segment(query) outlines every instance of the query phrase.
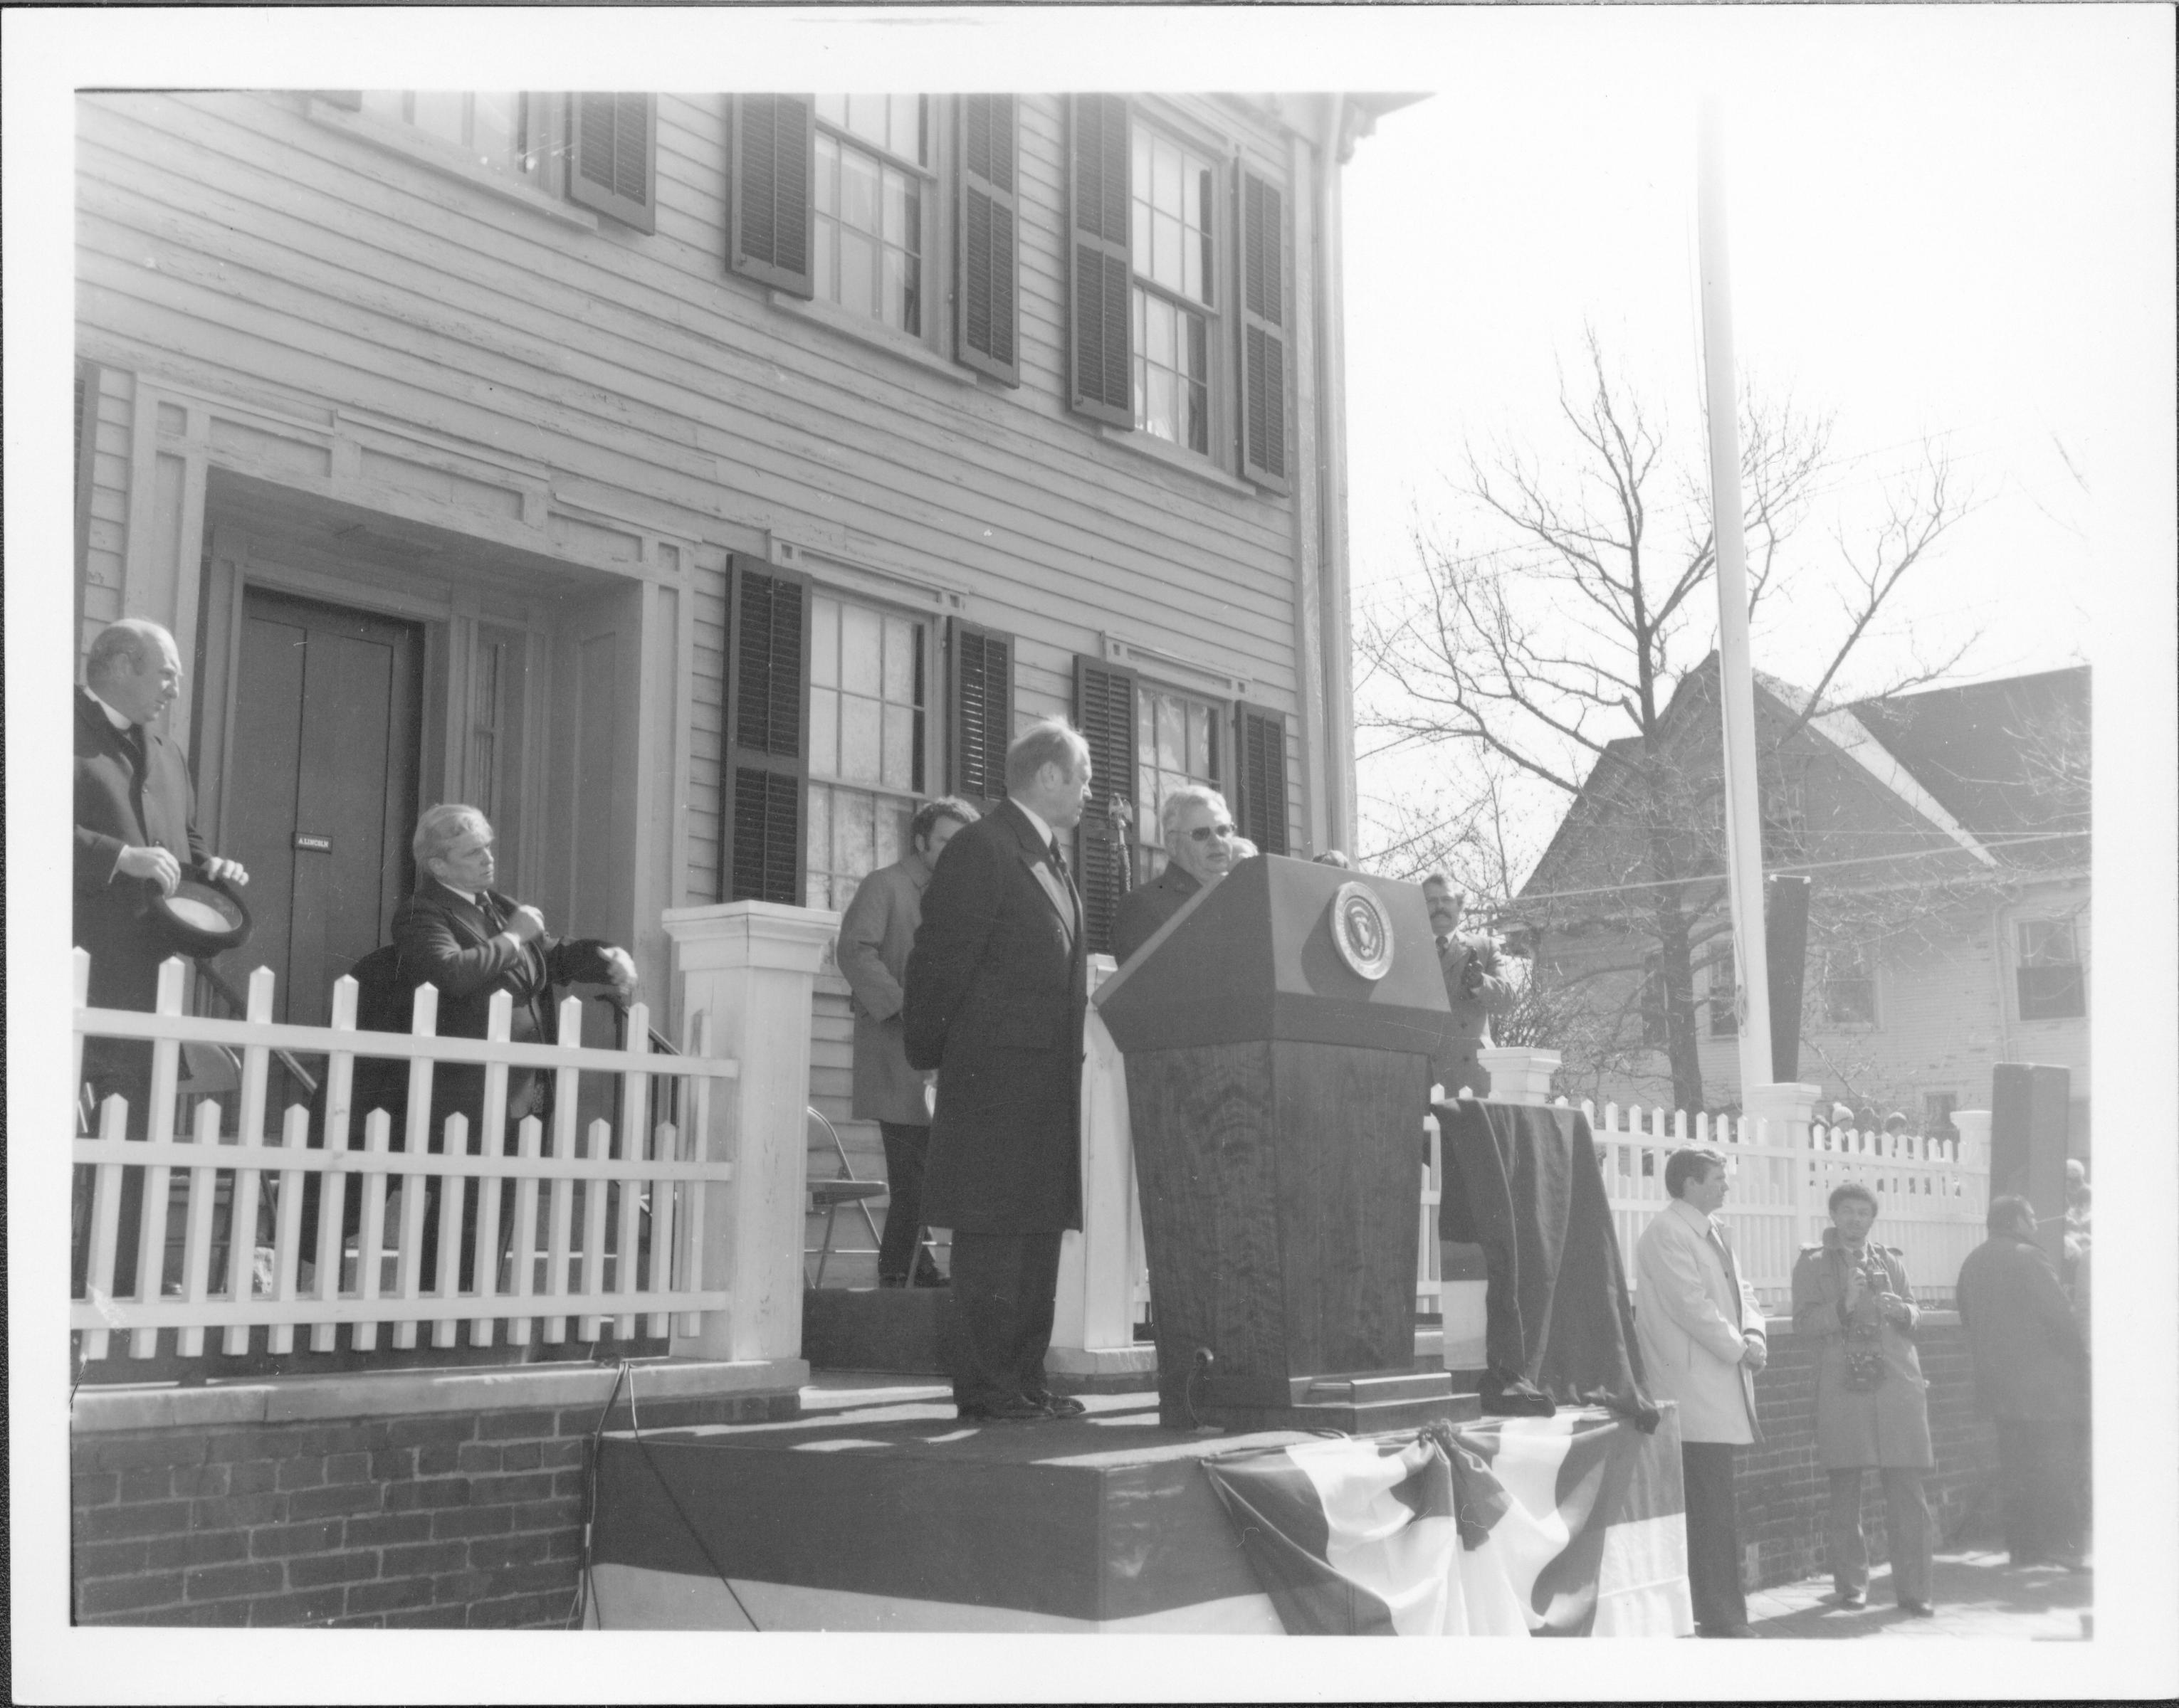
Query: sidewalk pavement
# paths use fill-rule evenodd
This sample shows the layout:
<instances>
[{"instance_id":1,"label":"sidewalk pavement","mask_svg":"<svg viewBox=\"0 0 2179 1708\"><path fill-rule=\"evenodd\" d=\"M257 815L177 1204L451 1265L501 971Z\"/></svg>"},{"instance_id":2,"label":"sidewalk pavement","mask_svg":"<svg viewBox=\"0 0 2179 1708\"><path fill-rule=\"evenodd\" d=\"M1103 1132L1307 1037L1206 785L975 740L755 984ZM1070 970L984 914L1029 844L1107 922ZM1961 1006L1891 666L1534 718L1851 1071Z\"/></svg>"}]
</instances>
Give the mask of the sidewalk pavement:
<instances>
[{"instance_id":1,"label":"sidewalk pavement","mask_svg":"<svg viewBox=\"0 0 2179 1708\"><path fill-rule=\"evenodd\" d=\"M1854 1612L1838 1608L1825 1599L1832 1587L1828 1576L1755 1591L1748 1596L1748 1618L1757 1636L1765 1638L1830 1639L1874 1636L1948 1637L2001 1637L2017 1640L2082 1640L2093 1635L2093 1574L2048 1566L2011 1568L2002 1551L1966 1550L1940 1553L1932 1565L1934 1618L1909 1618L1895 1606L1888 1567L1873 1569L1866 1607Z\"/></svg>"}]
</instances>

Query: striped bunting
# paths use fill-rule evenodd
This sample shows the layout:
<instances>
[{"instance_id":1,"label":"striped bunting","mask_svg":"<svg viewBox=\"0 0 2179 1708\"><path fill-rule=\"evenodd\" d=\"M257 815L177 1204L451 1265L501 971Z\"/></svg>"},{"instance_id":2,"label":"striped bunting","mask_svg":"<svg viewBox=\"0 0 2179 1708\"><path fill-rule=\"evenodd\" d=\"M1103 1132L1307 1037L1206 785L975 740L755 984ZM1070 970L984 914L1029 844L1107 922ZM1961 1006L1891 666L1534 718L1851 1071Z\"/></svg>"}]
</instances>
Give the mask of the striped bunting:
<instances>
[{"instance_id":1,"label":"striped bunting","mask_svg":"<svg viewBox=\"0 0 2179 1708\"><path fill-rule=\"evenodd\" d=\"M1594 1411L1562 1410L1555 1418L1435 1426L1411 1435L1315 1441L1210 1459L1203 1466L1287 1632L1296 1634L1579 1636L1592 1633L1608 1531L1622 1514L1644 1438L1633 1425Z\"/></svg>"}]
</instances>

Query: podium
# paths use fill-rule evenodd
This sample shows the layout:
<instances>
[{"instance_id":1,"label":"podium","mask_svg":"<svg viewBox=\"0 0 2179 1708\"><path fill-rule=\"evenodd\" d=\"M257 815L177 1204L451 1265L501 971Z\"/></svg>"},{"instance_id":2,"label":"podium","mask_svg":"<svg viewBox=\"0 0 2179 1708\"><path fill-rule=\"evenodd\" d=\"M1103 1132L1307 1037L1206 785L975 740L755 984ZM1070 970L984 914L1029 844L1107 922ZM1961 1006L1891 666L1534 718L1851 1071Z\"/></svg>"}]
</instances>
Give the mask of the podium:
<instances>
[{"instance_id":1,"label":"podium","mask_svg":"<svg viewBox=\"0 0 2179 1708\"><path fill-rule=\"evenodd\" d=\"M1453 1395L1448 1374L1413 1367L1420 1151L1431 1060L1451 1020L1425 908L1418 886L1280 857L1256 857L1194 897L1096 994L1106 1026L1123 1054L1157 1340L1160 1421L1170 1428L1391 1430L1474 1413L1474 1400Z\"/></svg>"}]
</instances>

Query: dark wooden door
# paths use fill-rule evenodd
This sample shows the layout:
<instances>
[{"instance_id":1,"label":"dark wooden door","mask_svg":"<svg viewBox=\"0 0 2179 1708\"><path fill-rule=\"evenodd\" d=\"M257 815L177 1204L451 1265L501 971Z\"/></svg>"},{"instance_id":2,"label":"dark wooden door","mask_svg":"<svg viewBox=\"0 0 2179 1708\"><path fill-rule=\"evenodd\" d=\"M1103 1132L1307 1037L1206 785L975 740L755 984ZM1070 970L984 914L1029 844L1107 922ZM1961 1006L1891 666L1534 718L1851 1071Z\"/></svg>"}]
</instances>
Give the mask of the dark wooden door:
<instances>
[{"instance_id":1,"label":"dark wooden door","mask_svg":"<svg viewBox=\"0 0 2179 1708\"><path fill-rule=\"evenodd\" d=\"M387 936L393 909L414 882L409 844L417 812L422 636L419 625L251 588L245 592L225 849L250 872L247 898L255 925L251 940L225 967L239 987L257 965L271 966L277 977L277 1015L291 1023L322 1024L330 1015L331 984Z\"/></svg>"}]
</instances>

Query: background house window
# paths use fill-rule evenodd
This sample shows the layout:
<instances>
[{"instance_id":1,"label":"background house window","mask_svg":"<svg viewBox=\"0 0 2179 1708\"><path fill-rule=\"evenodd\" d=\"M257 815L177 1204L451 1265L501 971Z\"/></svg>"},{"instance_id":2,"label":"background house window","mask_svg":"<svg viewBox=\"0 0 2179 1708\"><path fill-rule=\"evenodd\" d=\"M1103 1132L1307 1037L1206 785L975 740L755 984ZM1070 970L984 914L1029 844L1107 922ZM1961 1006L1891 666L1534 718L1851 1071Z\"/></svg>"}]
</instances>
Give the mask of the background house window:
<instances>
[{"instance_id":1,"label":"background house window","mask_svg":"<svg viewBox=\"0 0 2179 1708\"><path fill-rule=\"evenodd\" d=\"M529 136L528 99L524 94L426 90L372 90L361 93L361 111L409 127L459 148L479 165L519 177L536 174L543 151L532 148Z\"/></svg>"},{"instance_id":2,"label":"background house window","mask_svg":"<svg viewBox=\"0 0 2179 1708\"><path fill-rule=\"evenodd\" d=\"M1192 783L1221 790L1219 733L1221 709L1212 703L1145 683L1138 687L1136 704L1137 811L1136 883L1148 882L1166 866L1160 816L1165 797L1176 788Z\"/></svg>"},{"instance_id":3,"label":"background house window","mask_svg":"<svg viewBox=\"0 0 2179 1708\"><path fill-rule=\"evenodd\" d=\"M1770 778L1759 784L1759 812L1762 852L1765 863L1787 863L1804 858L1807 851L1806 827L1802 788L1799 783Z\"/></svg>"},{"instance_id":4,"label":"background house window","mask_svg":"<svg viewBox=\"0 0 2179 1708\"><path fill-rule=\"evenodd\" d=\"M1709 1032L1713 1037L1737 1037L1738 1030L1737 1010L1737 974L1732 943L1728 939L1721 942L1711 950L1705 969L1705 992L1709 1014Z\"/></svg>"},{"instance_id":5,"label":"background house window","mask_svg":"<svg viewBox=\"0 0 2179 1708\"><path fill-rule=\"evenodd\" d=\"M2078 1017L2085 1014L2085 987L2073 922L2071 919L2018 921L2017 997L2020 1019L2029 1020Z\"/></svg>"},{"instance_id":6,"label":"background house window","mask_svg":"<svg viewBox=\"0 0 2179 1708\"><path fill-rule=\"evenodd\" d=\"M810 733L805 901L810 907L844 908L864 875L902 857L909 819L924 793L928 673L926 624L816 591L810 599Z\"/></svg>"},{"instance_id":7,"label":"background house window","mask_svg":"<svg viewBox=\"0 0 2179 1708\"><path fill-rule=\"evenodd\" d=\"M1145 125L1133 130L1131 175L1132 319L1135 428L1199 453L1208 454L1210 439L1211 305L1214 300L1216 177L1209 161Z\"/></svg>"},{"instance_id":8,"label":"background house window","mask_svg":"<svg viewBox=\"0 0 2179 1708\"><path fill-rule=\"evenodd\" d=\"M1822 989L1822 1012L1826 1023L1841 1026L1874 1026L1876 1020L1876 999L1874 958L1864 946L1835 947L1825 952Z\"/></svg>"},{"instance_id":9,"label":"background house window","mask_svg":"<svg viewBox=\"0 0 2179 1708\"><path fill-rule=\"evenodd\" d=\"M813 287L815 296L912 337L923 336L925 210L930 204L930 146L925 100L920 96L856 95L815 96L815 136L813 194Z\"/></svg>"}]
</instances>

